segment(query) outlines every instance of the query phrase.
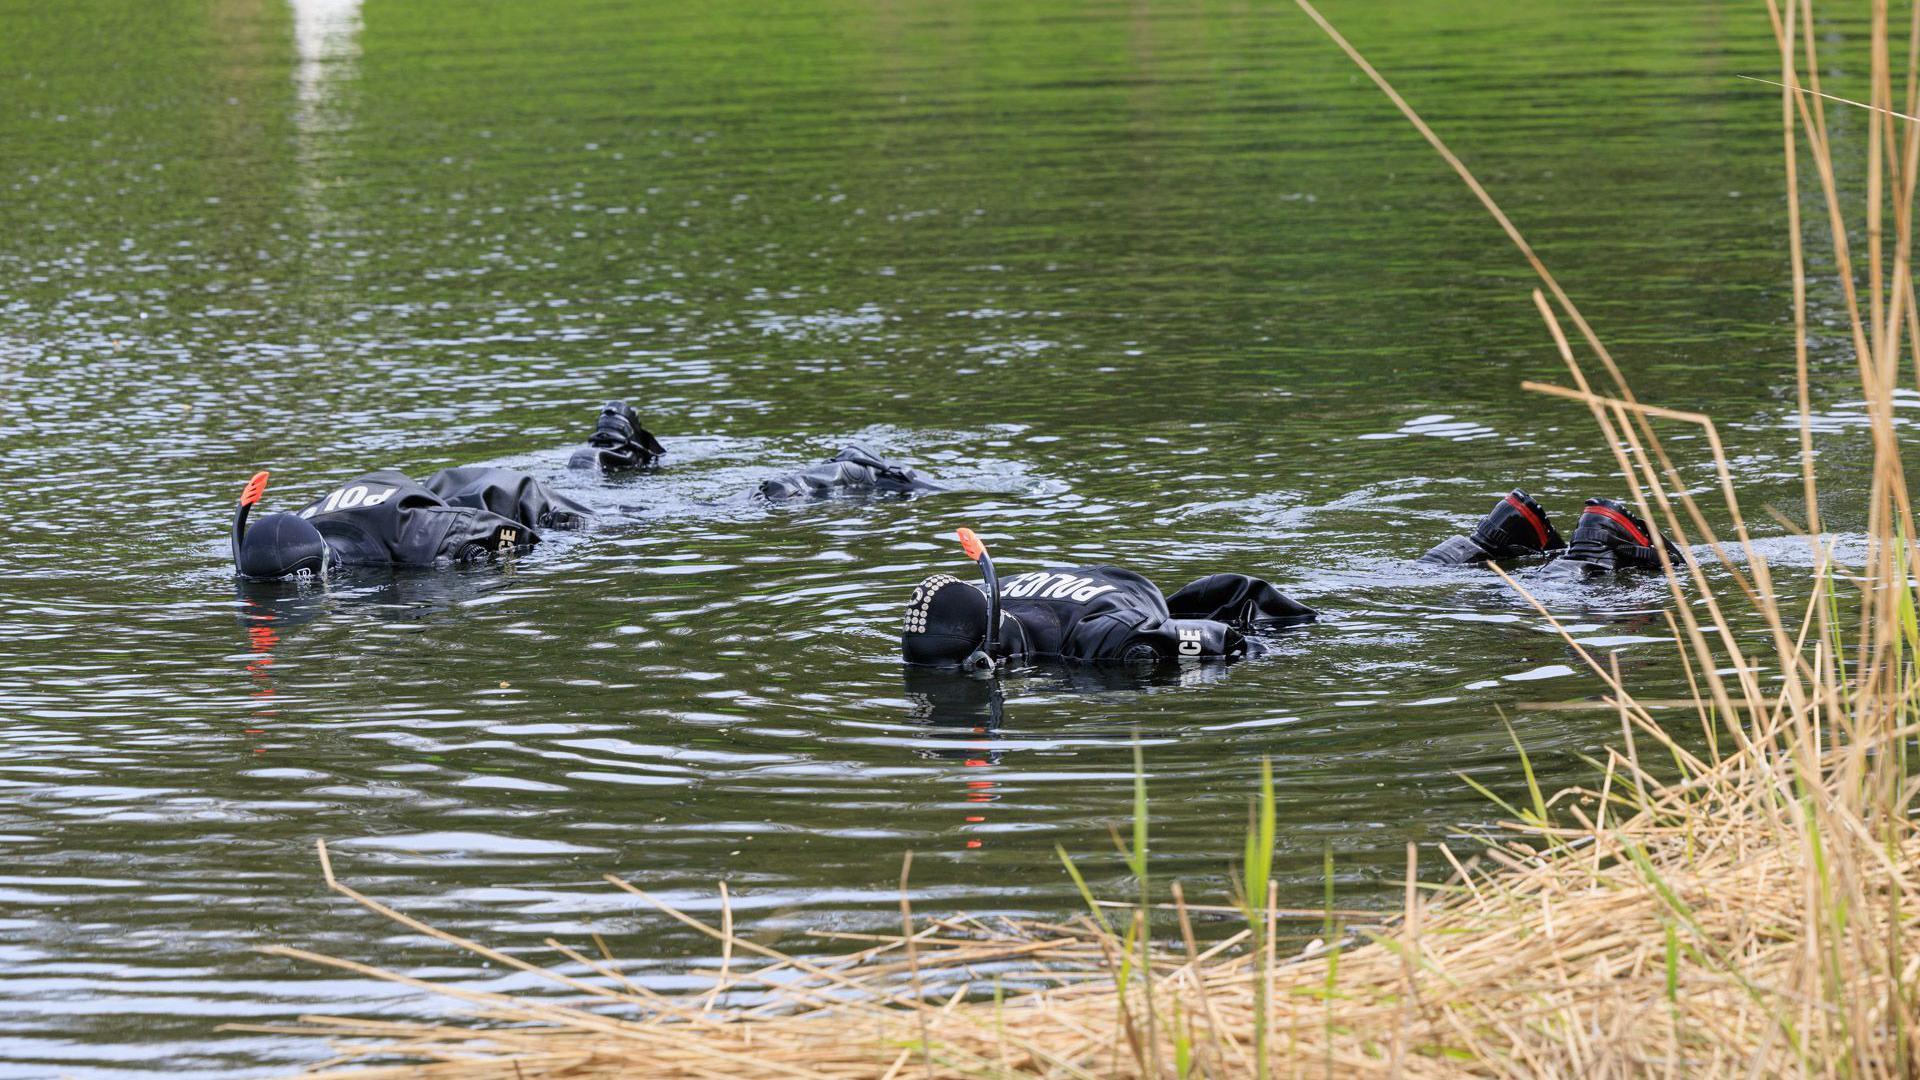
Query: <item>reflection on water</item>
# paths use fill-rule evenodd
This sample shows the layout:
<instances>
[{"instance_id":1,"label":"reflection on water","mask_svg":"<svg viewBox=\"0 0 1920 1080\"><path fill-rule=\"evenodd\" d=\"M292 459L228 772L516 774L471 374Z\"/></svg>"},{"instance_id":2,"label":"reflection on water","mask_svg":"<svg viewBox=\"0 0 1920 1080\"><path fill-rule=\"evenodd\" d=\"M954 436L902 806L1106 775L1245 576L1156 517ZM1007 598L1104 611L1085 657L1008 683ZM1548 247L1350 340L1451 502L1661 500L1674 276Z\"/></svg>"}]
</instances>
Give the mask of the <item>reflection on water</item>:
<instances>
[{"instance_id":1,"label":"reflection on water","mask_svg":"<svg viewBox=\"0 0 1920 1080\"><path fill-rule=\"evenodd\" d=\"M1549 783L1567 779L1618 730L1610 713L1549 707L1600 689L1535 609L1486 571L1412 562L1520 481L1553 510L1619 489L1584 412L1519 394L1519 380L1561 377L1504 240L1302 21L1279 9L1107 5L885 6L842 0L785 11L686 5L199 0L148 6L85 0L10 14L0 151L0 953L0 1076L267 1072L325 1048L215 1028L321 1011L424 1013L443 1007L412 993L260 956L251 947L280 940L497 989L526 982L391 937L320 890L312 841L338 843L337 868L376 897L511 950L600 931L662 989L707 945L607 894L610 870L691 911L713 911L724 878L741 918L770 934L892 925L901 852L915 848L915 906L1063 914L1078 905L1053 846L1083 853L1096 888L1122 885L1105 827L1130 813L1133 740L1148 762L1160 873L1219 897L1262 757L1272 758L1283 825L1276 874L1307 904L1331 850L1345 904L1392 903L1406 842L1447 840L1495 815L1457 776L1517 787L1503 710ZM1454 1L1332 13L1464 151L1590 311L1646 398L1716 413L1753 506L1799 497L1777 234L1776 105L1730 78L1771 64L1765 25L1702 3L1510 10ZM1172 583L1224 568L1262 575L1324 615L1249 662L1147 673L1029 668L980 679L902 671L895 636L908 593L928 572L969 572L950 539L959 524L980 530L1006 572L1111 562ZM293 505L349 474L484 462L529 470L601 512L593 529L546 543L510 566L235 588L225 540L234 493L260 467ZM1658 582L1540 582L1542 600L1587 648L1612 652L1652 698L1683 697ZM768 507L748 497L761 479L823 460L858 438L954 488L927 497ZM630 399L670 451L660 472L610 481L563 468L607 398ZM1815 402L1843 530L1858 408L1822 387ZM1807 546L1778 532L1764 542L1788 591L1802 596ZM1815 364L1845 382L1844 341Z\"/></svg>"},{"instance_id":2,"label":"reflection on water","mask_svg":"<svg viewBox=\"0 0 1920 1080\"><path fill-rule=\"evenodd\" d=\"M362 0L289 0L293 19L293 39L297 61L294 72L297 106L295 122L304 135L346 128L350 118L332 106L336 98L338 84L352 76L354 62L358 59Z\"/></svg>"},{"instance_id":3,"label":"reflection on water","mask_svg":"<svg viewBox=\"0 0 1920 1080\"><path fill-rule=\"evenodd\" d=\"M352 222L336 214L333 202L341 196L328 194L346 165L343 159L352 152L339 136L352 125L352 107L343 90L353 77L359 55L362 0L289 0L293 21L295 99L292 114L296 142L297 200L305 218L301 226L312 239L309 248L317 270L338 277L350 277L350 267L340 265L336 256L340 246L336 237L353 232Z\"/></svg>"}]
</instances>

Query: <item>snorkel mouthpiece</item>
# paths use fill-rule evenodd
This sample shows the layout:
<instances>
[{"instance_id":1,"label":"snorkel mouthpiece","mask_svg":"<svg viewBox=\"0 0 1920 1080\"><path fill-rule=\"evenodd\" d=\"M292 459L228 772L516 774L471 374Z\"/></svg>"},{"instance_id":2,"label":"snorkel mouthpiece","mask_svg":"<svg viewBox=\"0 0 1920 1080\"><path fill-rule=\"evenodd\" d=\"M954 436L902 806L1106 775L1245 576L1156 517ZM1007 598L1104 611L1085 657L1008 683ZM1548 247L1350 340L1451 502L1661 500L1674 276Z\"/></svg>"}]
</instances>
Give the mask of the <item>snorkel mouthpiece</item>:
<instances>
[{"instance_id":1,"label":"snorkel mouthpiece","mask_svg":"<svg viewBox=\"0 0 1920 1080\"><path fill-rule=\"evenodd\" d=\"M988 668L992 663L992 657L997 651L1001 614L1001 600L997 577L990 555L985 545L970 528L962 527L957 530L956 535L965 553L979 564L985 583L990 605L984 648ZM970 657L968 667L974 666Z\"/></svg>"},{"instance_id":2,"label":"snorkel mouthpiece","mask_svg":"<svg viewBox=\"0 0 1920 1080\"><path fill-rule=\"evenodd\" d=\"M240 564L242 543L245 535L247 520L253 506L261 500L268 484L270 472L263 470L254 474L244 487L237 506L231 534L231 546L237 568Z\"/></svg>"}]
</instances>

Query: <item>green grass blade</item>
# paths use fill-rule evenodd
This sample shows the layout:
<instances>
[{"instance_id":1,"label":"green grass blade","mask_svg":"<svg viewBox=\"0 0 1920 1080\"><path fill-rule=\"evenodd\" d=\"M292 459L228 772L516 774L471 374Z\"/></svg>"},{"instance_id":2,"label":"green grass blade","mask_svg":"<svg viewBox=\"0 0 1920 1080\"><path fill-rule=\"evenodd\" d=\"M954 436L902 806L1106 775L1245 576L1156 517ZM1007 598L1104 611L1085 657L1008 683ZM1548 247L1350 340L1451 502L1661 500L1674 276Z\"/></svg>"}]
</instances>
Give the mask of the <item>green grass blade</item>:
<instances>
[{"instance_id":1,"label":"green grass blade","mask_svg":"<svg viewBox=\"0 0 1920 1080\"><path fill-rule=\"evenodd\" d=\"M1133 744L1133 758L1134 774L1132 851L1130 861L1130 869L1141 882L1144 892L1147 875L1147 858L1149 847L1148 801L1142 748L1136 731Z\"/></svg>"},{"instance_id":2,"label":"green grass blade","mask_svg":"<svg viewBox=\"0 0 1920 1080\"><path fill-rule=\"evenodd\" d=\"M1527 753L1515 730L1503 711L1497 711L1518 753L1533 809L1533 823L1542 826L1549 824L1549 817L1544 797Z\"/></svg>"},{"instance_id":3,"label":"green grass blade","mask_svg":"<svg viewBox=\"0 0 1920 1080\"><path fill-rule=\"evenodd\" d=\"M1085 880L1070 856L1062 845L1056 845L1056 851L1095 921L1104 933L1112 935L1112 929Z\"/></svg>"},{"instance_id":4,"label":"green grass blade","mask_svg":"<svg viewBox=\"0 0 1920 1080\"><path fill-rule=\"evenodd\" d=\"M1485 798L1505 811L1516 820L1524 819L1525 815L1519 810L1465 773L1456 771L1456 775Z\"/></svg>"}]
</instances>

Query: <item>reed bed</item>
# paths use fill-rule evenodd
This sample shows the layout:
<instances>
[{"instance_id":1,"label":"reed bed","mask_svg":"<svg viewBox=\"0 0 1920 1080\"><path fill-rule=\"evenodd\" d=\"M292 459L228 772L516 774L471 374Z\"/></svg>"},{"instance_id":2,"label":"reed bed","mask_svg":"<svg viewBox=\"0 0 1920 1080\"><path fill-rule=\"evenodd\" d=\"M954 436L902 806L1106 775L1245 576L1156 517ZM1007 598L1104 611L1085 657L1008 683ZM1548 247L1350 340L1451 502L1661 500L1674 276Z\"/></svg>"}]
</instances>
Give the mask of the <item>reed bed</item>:
<instances>
[{"instance_id":1,"label":"reed bed","mask_svg":"<svg viewBox=\"0 0 1920 1080\"><path fill-rule=\"evenodd\" d=\"M330 887L422 934L551 981L551 994L489 994L283 946L268 951L435 991L471 1005L474 1016L448 1025L315 1017L281 1028L334 1039L340 1055L321 1066L365 1077L1134 1077L1564 1075L1914 1076L1920 1069L1919 840L1911 821L1920 619L1916 617L1914 524L1893 405L1905 377L1920 390L1920 316L1911 269L1913 195L1920 158L1920 9L1912 11L1898 99L1887 4L1869 0L1868 101L1833 99L1823 89L1811 2L1766 0L1778 48L1805 507L1768 514L1807 542L1815 561L1806 601L1784 606L1750 533L1718 432L1707 416L1640 403L1592 327L1485 189L1384 78L1305 0L1296 0L1456 170L1542 279L1533 298L1571 384L1530 388L1587 406L1641 512L1694 554L1666 567L1677 661L1695 691L1682 720L1663 723L1622 682L1615 662L1566 640L1607 686L1621 736L1588 785L1546 796L1517 746L1528 798L1501 807L1498 833L1467 862L1443 847L1408 850L1404 910L1371 927L1336 909L1282 911L1269 876L1275 826L1270 782L1254 799L1228 934L1171 884L1162 894L1152 881L1146 784L1138 780L1132 836L1115 836L1139 887L1125 903L1094 898L1070 858L1064 866L1089 903L1086 915L1059 923L916 917L903 897L897 935L850 936L837 955L781 953L736 931L730 914L708 926L610 875L609 885L714 939L723 959L707 990L666 997L634 982L602 942L547 942L559 955L552 968L434 929L353 890L324 869ZM1800 169L1811 164L1833 259L1816 280L1845 306L1872 449L1864 560L1841 566L1823 533L1814 441ZM1858 223L1845 214L1826 111L1831 99L1865 119L1865 207ZM1682 429L1702 435L1711 459L1676 463L1660 434Z\"/></svg>"}]
</instances>

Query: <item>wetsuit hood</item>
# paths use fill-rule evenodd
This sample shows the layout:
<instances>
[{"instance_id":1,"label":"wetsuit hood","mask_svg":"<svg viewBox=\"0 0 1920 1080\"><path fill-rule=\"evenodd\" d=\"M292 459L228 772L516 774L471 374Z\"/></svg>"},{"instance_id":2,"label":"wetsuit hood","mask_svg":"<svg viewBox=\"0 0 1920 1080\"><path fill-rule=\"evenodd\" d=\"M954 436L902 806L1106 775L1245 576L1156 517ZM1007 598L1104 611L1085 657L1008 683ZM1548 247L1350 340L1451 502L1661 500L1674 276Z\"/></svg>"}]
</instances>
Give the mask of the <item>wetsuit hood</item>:
<instances>
[{"instance_id":1,"label":"wetsuit hood","mask_svg":"<svg viewBox=\"0 0 1920 1080\"><path fill-rule=\"evenodd\" d=\"M908 664L950 667L991 667L991 662L984 650L990 607L987 597L976 587L949 575L939 574L924 579L911 596L905 616L902 634L903 657Z\"/></svg>"},{"instance_id":2,"label":"wetsuit hood","mask_svg":"<svg viewBox=\"0 0 1920 1080\"><path fill-rule=\"evenodd\" d=\"M331 551L318 529L309 521L295 513L281 512L264 515L246 529L235 557L239 573L247 578L266 579L285 577L304 571L319 573L325 569Z\"/></svg>"}]
</instances>

